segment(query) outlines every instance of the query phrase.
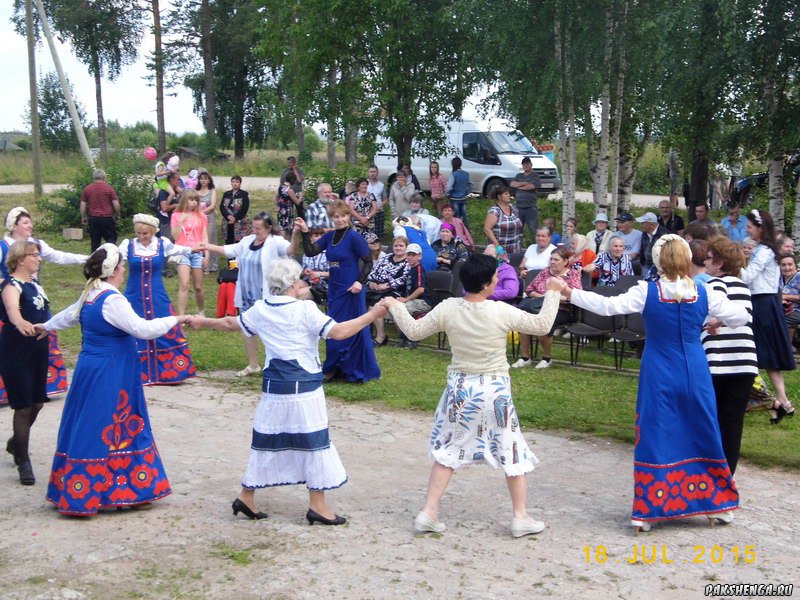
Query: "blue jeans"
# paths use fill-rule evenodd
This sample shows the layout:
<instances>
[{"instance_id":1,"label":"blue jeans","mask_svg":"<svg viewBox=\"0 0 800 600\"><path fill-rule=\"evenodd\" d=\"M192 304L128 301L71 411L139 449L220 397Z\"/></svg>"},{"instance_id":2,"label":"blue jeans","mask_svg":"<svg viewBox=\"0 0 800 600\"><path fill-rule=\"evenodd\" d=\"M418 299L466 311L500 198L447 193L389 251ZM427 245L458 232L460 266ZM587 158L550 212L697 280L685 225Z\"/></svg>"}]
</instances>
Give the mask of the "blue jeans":
<instances>
[{"instance_id":1,"label":"blue jeans","mask_svg":"<svg viewBox=\"0 0 800 600\"><path fill-rule=\"evenodd\" d=\"M466 227L468 228L467 214L466 209L466 198L458 199L450 198L449 202L453 208L454 216L461 219Z\"/></svg>"}]
</instances>

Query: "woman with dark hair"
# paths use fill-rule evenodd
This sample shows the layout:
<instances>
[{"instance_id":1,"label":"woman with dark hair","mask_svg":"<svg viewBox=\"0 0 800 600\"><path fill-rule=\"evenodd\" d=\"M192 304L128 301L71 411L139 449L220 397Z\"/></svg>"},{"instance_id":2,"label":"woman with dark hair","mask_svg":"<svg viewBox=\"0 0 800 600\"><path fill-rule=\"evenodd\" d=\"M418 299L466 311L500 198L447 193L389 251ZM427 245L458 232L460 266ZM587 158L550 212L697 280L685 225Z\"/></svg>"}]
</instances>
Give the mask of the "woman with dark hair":
<instances>
[{"instance_id":1,"label":"woman with dark hair","mask_svg":"<svg viewBox=\"0 0 800 600\"><path fill-rule=\"evenodd\" d=\"M82 264L87 260L88 255L70 253L57 250L49 246L45 241L33 236L34 224L30 213L26 208L19 206L9 210L5 220L4 238L0 239L0 281L8 276L8 271L6 267L6 261L10 247L17 241L32 241L38 245L42 260L58 265L73 265ZM62 354L58 342L57 334L53 333L49 337L49 365L47 383L47 394L52 395L67 392L67 373ZM0 377L0 404L7 402L4 381Z\"/></svg>"},{"instance_id":2,"label":"woman with dark hair","mask_svg":"<svg viewBox=\"0 0 800 600\"><path fill-rule=\"evenodd\" d=\"M511 254L522 250L523 225L516 208L511 202L511 192L506 186L497 186L491 195L495 202L488 210L484 225L484 232L489 242L496 246L502 246L507 253Z\"/></svg>"},{"instance_id":3,"label":"woman with dark hair","mask_svg":"<svg viewBox=\"0 0 800 600\"><path fill-rule=\"evenodd\" d=\"M434 462L430 476L425 504L415 519L414 526L417 532L443 532L446 526L437 519L441 499L455 470L467 464L483 462L494 468L503 467L513 507L511 531L514 538L541 532L546 526L527 514L526 476L538 461L523 437L511 394L511 384L506 357L507 335L509 331L521 331L531 335L542 335L550 329L559 305L559 282L551 281L540 314L531 315L502 302L488 300L497 285L497 262L494 257L478 254L469 257L460 268L459 277L466 293L464 297L446 299L419 320L412 318L404 304L390 297L385 300L399 328L411 340L420 340L443 330L451 343L452 359L448 370L447 383L436 411L429 446L429 455Z\"/></svg>"},{"instance_id":4,"label":"woman with dark hair","mask_svg":"<svg viewBox=\"0 0 800 600\"><path fill-rule=\"evenodd\" d=\"M549 266L538 273L525 291L526 298L520 302L519 309L529 312L535 313L539 311L547 290L547 283L552 279L563 280L569 288L582 290L581 271L570 267L571 252L561 246L551 252ZM536 369L550 368L552 360L552 345L554 332L556 328L569 324L573 321L572 309L565 301L559 308L552 327L548 333L539 336L539 342L542 346L542 359L535 365ZM513 364L511 368L521 368L532 364L532 340L530 336L520 332L520 359Z\"/></svg>"},{"instance_id":5,"label":"woman with dark hair","mask_svg":"<svg viewBox=\"0 0 800 600\"><path fill-rule=\"evenodd\" d=\"M202 244L200 248L237 260L239 270L234 299L234 305L240 312L244 312L260 300L269 296L268 289L265 283L273 261L279 258L293 255L297 245L297 236L293 236L291 243L283 237L279 228L274 225L272 218L262 211L254 217L252 223L253 233L242 238L238 243L221 246L210 244ZM245 377L261 372L257 337L244 336L244 343L249 365L236 373L237 377Z\"/></svg>"},{"instance_id":6,"label":"woman with dark hair","mask_svg":"<svg viewBox=\"0 0 800 600\"><path fill-rule=\"evenodd\" d=\"M406 274L409 268L406 258L406 250L409 244L408 239L402 236L397 236L393 241L392 254L388 254L375 263L367 278L367 289L366 298L367 306L374 305L383 298L389 296L400 297L405 287ZM384 320L382 317L375 320L375 337L373 341L376 346L384 346L389 342L385 330Z\"/></svg>"},{"instance_id":7,"label":"woman with dark hair","mask_svg":"<svg viewBox=\"0 0 800 600\"><path fill-rule=\"evenodd\" d=\"M379 209L378 201L373 194L368 191L368 187L369 183L367 179L362 177L355 181L356 190L346 198L346 202L350 207L352 211L352 223L358 233L362 235L374 231L375 227L374 218Z\"/></svg>"},{"instance_id":8,"label":"woman with dark hair","mask_svg":"<svg viewBox=\"0 0 800 600\"><path fill-rule=\"evenodd\" d=\"M304 217L304 211L301 195L294 191L294 187L297 183L297 175L292 171L288 171L285 176L284 182L276 193L275 199L277 210L277 214L279 227L286 239L290 239L293 226L294 210L296 210L298 217Z\"/></svg>"},{"instance_id":9,"label":"woman with dark hair","mask_svg":"<svg viewBox=\"0 0 800 600\"><path fill-rule=\"evenodd\" d=\"M13 244L8 252L6 264L10 274L0 282L0 320L3 326L0 332L0 374L4 378L9 404L13 411L13 433L5 449L14 456L22 485L34 485L35 479L28 451L30 431L47 397L48 361L48 340L37 338L34 325L50 318L49 299L36 279L42 259L39 246L33 241L20 241Z\"/></svg>"},{"instance_id":10,"label":"woman with dark hair","mask_svg":"<svg viewBox=\"0 0 800 600\"><path fill-rule=\"evenodd\" d=\"M104 244L89 257L83 269L87 283L78 301L46 322L35 327L40 331L61 330L81 323L83 342L74 373L72 386L65 402L46 498L64 515L91 516L103 509L147 505L170 494L171 490L153 437L146 405L135 338L151 339L161 336L188 318L172 316L147 320L138 316L126 298L118 290L125 277L124 263L116 245Z\"/></svg>"},{"instance_id":11,"label":"woman with dark hair","mask_svg":"<svg viewBox=\"0 0 800 600\"><path fill-rule=\"evenodd\" d=\"M652 523L695 515L705 515L712 526L717 522L730 523L739 504L739 496L724 454L716 416L714 391L700 335L707 317L716 317L730 327L744 326L750 319L745 308L734 303L719 292L694 283L689 276L691 254L687 241L674 234L666 234L654 243L652 257L660 277L659 281L641 282L622 295L611 297L574 289L563 283L562 294L578 307L605 316L642 313L647 336L641 367L636 406L634 460L634 494L631 521L635 533L650 530Z\"/></svg>"},{"instance_id":12,"label":"woman with dark hair","mask_svg":"<svg viewBox=\"0 0 800 600\"><path fill-rule=\"evenodd\" d=\"M231 179L231 190L226 191L223 195L220 205L220 211L224 220L225 232L225 245L231 245L240 242L242 238L250 234L250 223L246 216L249 209L249 193L241 189L242 179L240 175L234 175Z\"/></svg>"},{"instance_id":13,"label":"woman with dark hair","mask_svg":"<svg viewBox=\"0 0 800 600\"><path fill-rule=\"evenodd\" d=\"M711 319L706 325L701 338L711 373L716 400L717 416L724 453L732 474L734 475L738 461L745 414L751 389L754 381L759 372L755 344L750 323L737 327L730 327ZM718 237L709 242L705 259L706 271L711 277L707 282L709 289L719 291L734 303L744 307L752 319L752 306L750 290L739 277L745 259L740 245L724 237Z\"/></svg>"},{"instance_id":14,"label":"woman with dark hair","mask_svg":"<svg viewBox=\"0 0 800 600\"><path fill-rule=\"evenodd\" d=\"M207 231L207 239L209 243L218 244L218 231L216 227L216 220L215 213L217 205L217 198L216 191L213 179L207 170L200 168L198 171L198 181L196 189L199 195L200 208L202 212L208 220ZM209 266L204 272L216 272L218 269L217 256L212 254Z\"/></svg>"},{"instance_id":15,"label":"woman with dark hair","mask_svg":"<svg viewBox=\"0 0 800 600\"><path fill-rule=\"evenodd\" d=\"M301 218L295 223L303 235L303 247L306 255L313 256L325 251L329 264L328 315L337 322L348 321L366 313L366 280L372 268L371 253L365 239L351 227L352 210L344 201L334 201L328 210L335 229L328 232L315 242L311 242L308 227ZM369 330L365 329L346 340L326 340L326 359L322 369L327 381L336 378L351 382L361 383L380 377L380 369L377 363Z\"/></svg>"},{"instance_id":16,"label":"woman with dark hair","mask_svg":"<svg viewBox=\"0 0 800 600\"><path fill-rule=\"evenodd\" d=\"M347 322L338 322L322 312L311 302L300 302L304 290L300 285L301 267L291 258L281 258L274 261L267 280L270 296L269 301L256 304L238 317L219 319L194 318L191 325L241 333L261 339L266 350L261 399L254 418L250 458L242 482L241 494L232 504L234 516L240 512L251 519L263 519L269 515L258 510L255 503L255 489L305 483L309 493L309 508L305 516L309 524L340 525L346 523L346 518L335 514L325 501L325 491L339 488L347 482L345 470L329 435L327 411L319 358L319 338L342 340L356 334L387 311L382 303L369 312Z\"/></svg>"},{"instance_id":17,"label":"woman with dark hair","mask_svg":"<svg viewBox=\"0 0 800 600\"><path fill-rule=\"evenodd\" d=\"M785 417L794 416L794 407L787 397L782 371L794 370L796 366L791 344L784 322L784 317L779 294L780 273L773 220L769 212L755 209L746 214L748 220L747 229L748 234L757 244L753 251L748 265L741 270L741 278L748 286L752 294L753 316L753 328L759 369L766 369L774 388L776 397L771 422L776 425Z\"/></svg>"}]
</instances>

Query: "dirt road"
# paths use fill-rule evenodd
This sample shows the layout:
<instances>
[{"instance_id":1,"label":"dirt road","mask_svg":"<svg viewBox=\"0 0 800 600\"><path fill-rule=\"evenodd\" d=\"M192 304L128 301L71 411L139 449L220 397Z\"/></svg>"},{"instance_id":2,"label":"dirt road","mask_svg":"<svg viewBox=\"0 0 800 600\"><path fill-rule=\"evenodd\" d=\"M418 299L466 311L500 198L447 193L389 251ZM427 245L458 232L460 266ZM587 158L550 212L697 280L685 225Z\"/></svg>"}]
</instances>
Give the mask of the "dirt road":
<instances>
[{"instance_id":1,"label":"dirt road","mask_svg":"<svg viewBox=\"0 0 800 600\"><path fill-rule=\"evenodd\" d=\"M512 540L509 533L510 505L502 473L480 466L459 471L445 497L441 518L449 527L443 535L416 537L411 522L421 505L430 465L425 452L431 414L385 410L380 407L330 401L331 433L350 476L348 484L329 494L332 505L350 520L344 527L308 526L304 519L308 499L304 487L292 486L257 492L258 507L271 515L268 520L254 521L233 517L230 507L249 453L250 424L257 398L231 391L232 373L219 373L176 388L147 388L154 430L174 492L149 511L104 513L90 520L61 517L43 498L63 400L45 406L31 439L37 485L22 488L10 457L3 452L0 478L0 599L56 598L340 598L599 598L702 598L705 585L729 583L800 583L796 516L800 511L800 476L741 465L736 477L743 501L732 525L712 528L701 517L666 524L634 539L628 524L631 500L631 447L580 435L556 435L530 431L526 436L541 462L528 480L531 514L546 521L547 529L541 535ZM627 563L634 549L653 559L653 564ZM0 409L2 432L10 431L10 410Z\"/></svg>"}]
</instances>

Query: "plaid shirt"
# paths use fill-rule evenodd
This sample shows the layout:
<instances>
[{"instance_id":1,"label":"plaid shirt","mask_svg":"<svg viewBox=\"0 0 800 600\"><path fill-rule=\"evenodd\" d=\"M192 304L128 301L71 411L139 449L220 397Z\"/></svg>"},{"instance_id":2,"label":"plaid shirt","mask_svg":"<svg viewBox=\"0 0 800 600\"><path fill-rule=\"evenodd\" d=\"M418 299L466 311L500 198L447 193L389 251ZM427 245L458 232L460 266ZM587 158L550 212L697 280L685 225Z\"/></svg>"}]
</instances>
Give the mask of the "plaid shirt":
<instances>
[{"instance_id":1,"label":"plaid shirt","mask_svg":"<svg viewBox=\"0 0 800 600\"><path fill-rule=\"evenodd\" d=\"M306 222L309 228L319 227L327 229L332 229L333 225L328 215L326 206L318 199L306 208Z\"/></svg>"},{"instance_id":2,"label":"plaid shirt","mask_svg":"<svg viewBox=\"0 0 800 600\"><path fill-rule=\"evenodd\" d=\"M598 286L614 286L619 278L626 275L634 275L632 261L628 255L623 255L621 259L615 260L609 252L599 254L594 263L599 272Z\"/></svg>"}]
</instances>

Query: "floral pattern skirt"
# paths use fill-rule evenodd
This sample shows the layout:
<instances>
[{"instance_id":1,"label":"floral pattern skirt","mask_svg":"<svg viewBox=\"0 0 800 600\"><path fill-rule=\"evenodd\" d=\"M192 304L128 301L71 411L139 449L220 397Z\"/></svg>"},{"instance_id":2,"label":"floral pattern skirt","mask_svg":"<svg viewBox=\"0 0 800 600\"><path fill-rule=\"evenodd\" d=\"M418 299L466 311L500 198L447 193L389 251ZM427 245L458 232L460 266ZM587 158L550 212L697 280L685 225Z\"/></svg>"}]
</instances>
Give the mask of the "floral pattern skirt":
<instances>
[{"instance_id":1,"label":"floral pattern skirt","mask_svg":"<svg viewBox=\"0 0 800 600\"><path fill-rule=\"evenodd\" d=\"M449 372L446 385L434 416L434 425L430 439L429 455L436 463L455 469L467 464L483 462L494 468L502 467L506 476L518 476L530 472L539 461L530 449L522 434L517 414L512 400L509 376L481 375Z\"/></svg>"}]
</instances>

